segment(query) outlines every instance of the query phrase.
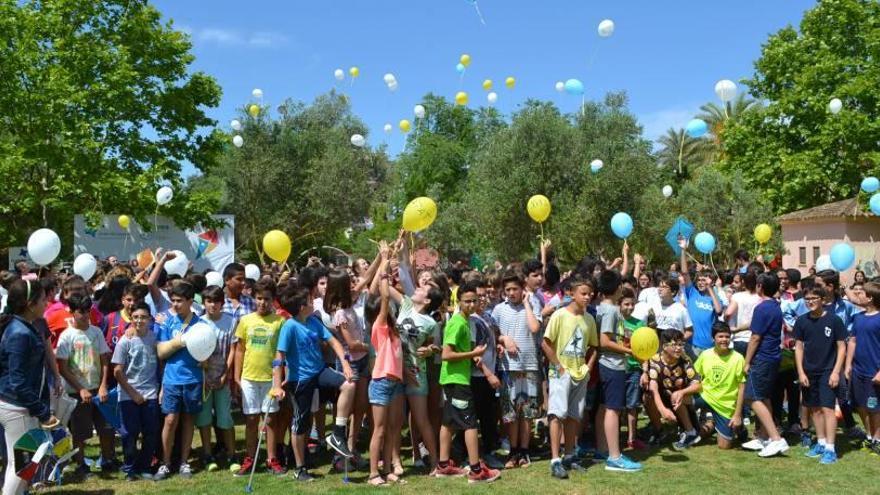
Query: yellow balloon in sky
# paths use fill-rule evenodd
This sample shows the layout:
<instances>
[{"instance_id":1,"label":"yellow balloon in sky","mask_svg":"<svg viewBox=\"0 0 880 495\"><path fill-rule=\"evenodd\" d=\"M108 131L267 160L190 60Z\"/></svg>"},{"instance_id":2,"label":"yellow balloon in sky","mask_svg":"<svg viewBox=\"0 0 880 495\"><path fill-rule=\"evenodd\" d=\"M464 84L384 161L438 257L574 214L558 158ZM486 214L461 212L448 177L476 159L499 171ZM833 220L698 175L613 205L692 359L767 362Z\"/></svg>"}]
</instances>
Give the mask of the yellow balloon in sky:
<instances>
[{"instance_id":1,"label":"yellow balloon in sky","mask_svg":"<svg viewBox=\"0 0 880 495\"><path fill-rule=\"evenodd\" d=\"M761 244L768 242L772 235L772 231L771 227L767 224L760 224L754 228L754 237L757 242Z\"/></svg>"},{"instance_id":2,"label":"yellow balloon in sky","mask_svg":"<svg viewBox=\"0 0 880 495\"><path fill-rule=\"evenodd\" d=\"M432 224L436 217L437 209L436 203L430 198L426 197L418 197L411 201L406 207L403 214L402 225L405 230L411 232L418 232L427 228Z\"/></svg>"},{"instance_id":3,"label":"yellow balloon in sky","mask_svg":"<svg viewBox=\"0 0 880 495\"><path fill-rule=\"evenodd\" d=\"M458 105L463 105L461 106L467 105L468 101L468 94L465 92L458 92L455 96L455 103Z\"/></svg>"},{"instance_id":4,"label":"yellow balloon in sky","mask_svg":"<svg viewBox=\"0 0 880 495\"><path fill-rule=\"evenodd\" d=\"M469 54L462 54L460 58L460 62L463 66L467 67L469 66L471 62L471 58Z\"/></svg>"},{"instance_id":5,"label":"yellow balloon in sky","mask_svg":"<svg viewBox=\"0 0 880 495\"><path fill-rule=\"evenodd\" d=\"M399 122L399 128L403 133L407 133L410 132L411 128L411 124L409 120L405 119L404 119Z\"/></svg>"},{"instance_id":6,"label":"yellow balloon in sky","mask_svg":"<svg viewBox=\"0 0 880 495\"><path fill-rule=\"evenodd\" d=\"M548 218L551 212L551 204L548 198L543 195L534 195L527 201L527 211L529 215L535 222L542 223Z\"/></svg>"},{"instance_id":7,"label":"yellow balloon in sky","mask_svg":"<svg viewBox=\"0 0 880 495\"><path fill-rule=\"evenodd\" d=\"M491 90L493 86L493 81L490 79L485 79L482 84L482 88L487 91Z\"/></svg>"},{"instance_id":8,"label":"yellow balloon in sky","mask_svg":"<svg viewBox=\"0 0 880 495\"><path fill-rule=\"evenodd\" d=\"M120 215L118 218L118 222L119 226L123 229L128 229L130 225L130 218L126 215Z\"/></svg>"},{"instance_id":9,"label":"yellow balloon in sky","mask_svg":"<svg viewBox=\"0 0 880 495\"><path fill-rule=\"evenodd\" d=\"M659 340L656 331L649 327L641 327L632 334L630 341L630 346L634 356L641 361L645 361L649 359L658 352L659 346Z\"/></svg>"},{"instance_id":10,"label":"yellow balloon in sky","mask_svg":"<svg viewBox=\"0 0 880 495\"><path fill-rule=\"evenodd\" d=\"M248 108L248 112L249 114L252 118L256 118L259 116L260 112L260 108L259 106L255 104L251 104Z\"/></svg>"},{"instance_id":11,"label":"yellow balloon in sky","mask_svg":"<svg viewBox=\"0 0 880 495\"><path fill-rule=\"evenodd\" d=\"M279 230L273 230L267 233L266 233L263 239L263 250L271 259L277 262L285 262L289 256L291 251L291 242L287 234Z\"/></svg>"},{"instance_id":12,"label":"yellow balloon in sky","mask_svg":"<svg viewBox=\"0 0 880 495\"><path fill-rule=\"evenodd\" d=\"M355 78L359 77L359 68L355 66L354 66L349 69L349 73L351 77Z\"/></svg>"},{"instance_id":13,"label":"yellow balloon in sky","mask_svg":"<svg viewBox=\"0 0 880 495\"><path fill-rule=\"evenodd\" d=\"M506 78L505 83L506 87L509 89L513 89L516 83L516 81L514 77L511 76Z\"/></svg>"}]
</instances>

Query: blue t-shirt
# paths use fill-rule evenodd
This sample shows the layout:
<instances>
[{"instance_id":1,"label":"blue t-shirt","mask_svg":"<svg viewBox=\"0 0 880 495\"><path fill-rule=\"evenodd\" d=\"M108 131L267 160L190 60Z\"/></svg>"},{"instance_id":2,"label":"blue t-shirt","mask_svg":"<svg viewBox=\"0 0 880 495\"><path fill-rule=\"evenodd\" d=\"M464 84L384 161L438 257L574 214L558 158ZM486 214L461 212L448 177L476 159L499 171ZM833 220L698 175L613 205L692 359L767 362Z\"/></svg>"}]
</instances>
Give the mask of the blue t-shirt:
<instances>
[{"instance_id":1,"label":"blue t-shirt","mask_svg":"<svg viewBox=\"0 0 880 495\"><path fill-rule=\"evenodd\" d=\"M693 325L693 332L692 345L700 348L707 349L714 346L714 341L712 337L712 326L716 318L712 297L709 295L704 295L699 292L694 284L690 283L685 288L685 294L687 302L687 309Z\"/></svg>"},{"instance_id":2,"label":"blue t-shirt","mask_svg":"<svg viewBox=\"0 0 880 495\"><path fill-rule=\"evenodd\" d=\"M284 353L287 367L287 381L292 382L298 382L306 380L318 375L326 366L321 349L320 342L330 340L332 335L316 316L309 316L304 325L295 318L288 319L281 328L277 346L277 350Z\"/></svg>"},{"instance_id":3,"label":"blue t-shirt","mask_svg":"<svg viewBox=\"0 0 880 495\"><path fill-rule=\"evenodd\" d=\"M853 372L860 377L870 379L874 377L880 369L880 313L869 315L860 312L853 317L852 334L856 340L856 348L852 364Z\"/></svg>"},{"instance_id":4,"label":"blue t-shirt","mask_svg":"<svg viewBox=\"0 0 880 495\"><path fill-rule=\"evenodd\" d=\"M781 336L783 321L782 313L779 302L772 298L764 300L757 305L754 310L750 328L753 335L758 335L762 337L760 344L754 357L755 360L764 361L779 361L781 358Z\"/></svg>"},{"instance_id":5,"label":"blue t-shirt","mask_svg":"<svg viewBox=\"0 0 880 495\"><path fill-rule=\"evenodd\" d=\"M199 364L186 348L178 350L165 361L163 380L163 385L178 385L201 384L203 380L202 369ZM164 324L160 325L157 339L159 343L169 341L175 338L178 334L185 333L201 319L193 313L187 323L177 315L172 315L167 318Z\"/></svg>"}]
</instances>

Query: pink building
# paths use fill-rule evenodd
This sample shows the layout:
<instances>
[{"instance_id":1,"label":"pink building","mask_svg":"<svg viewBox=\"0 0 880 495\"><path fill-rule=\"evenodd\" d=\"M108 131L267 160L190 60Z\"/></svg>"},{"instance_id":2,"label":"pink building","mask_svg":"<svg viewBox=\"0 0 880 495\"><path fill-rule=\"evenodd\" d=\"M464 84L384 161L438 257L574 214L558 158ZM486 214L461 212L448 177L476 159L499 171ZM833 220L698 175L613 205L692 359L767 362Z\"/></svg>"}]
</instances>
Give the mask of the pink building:
<instances>
[{"instance_id":1,"label":"pink building","mask_svg":"<svg viewBox=\"0 0 880 495\"><path fill-rule=\"evenodd\" d=\"M875 276L880 276L880 267L877 263L877 251L874 242L880 240L880 217L874 215L858 202L857 197L789 213L776 218L780 225L785 251L783 258L783 267L797 267L806 276L818 257L829 253L832 246L840 242L846 242L853 246L856 254L856 266L841 274L842 284L850 284L856 269L863 270L869 279Z\"/></svg>"}]
</instances>

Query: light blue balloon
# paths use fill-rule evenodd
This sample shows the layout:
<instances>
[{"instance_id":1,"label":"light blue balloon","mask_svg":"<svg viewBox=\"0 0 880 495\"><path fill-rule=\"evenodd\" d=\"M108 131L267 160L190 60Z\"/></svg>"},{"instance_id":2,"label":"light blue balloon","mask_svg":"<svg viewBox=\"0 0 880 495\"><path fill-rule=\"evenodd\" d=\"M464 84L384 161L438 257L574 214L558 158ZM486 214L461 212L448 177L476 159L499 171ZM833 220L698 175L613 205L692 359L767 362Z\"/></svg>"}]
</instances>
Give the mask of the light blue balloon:
<instances>
[{"instance_id":1,"label":"light blue balloon","mask_svg":"<svg viewBox=\"0 0 880 495\"><path fill-rule=\"evenodd\" d=\"M708 126L706 122L701 119L692 119L686 126L686 131L687 135L693 138L699 138L705 135L708 131Z\"/></svg>"},{"instance_id":2,"label":"light blue balloon","mask_svg":"<svg viewBox=\"0 0 880 495\"><path fill-rule=\"evenodd\" d=\"M876 193L871 196L869 201L869 205L872 212L876 215L880 216L880 193Z\"/></svg>"},{"instance_id":3,"label":"light blue balloon","mask_svg":"<svg viewBox=\"0 0 880 495\"><path fill-rule=\"evenodd\" d=\"M877 192L880 187L880 181L878 178L871 176L863 179L861 183L861 190L867 193L872 193Z\"/></svg>"},{"instance_id":4,"label":"light blue balloon","mask_svg":"<svg viewBox=\"0 0 880 495\"><path fill-rule=\"evenodd\" d=\"M704 254L709 254L715 250L716 246L716 241L713 235L707 232L700 232L695 236L694 241L695 246L697 250Z\"/></svg>"},{"instance_id":5,"label":"light blue balloon","mask_svg":"<svg viewBox=\"0 0 880 495\"><path fill-rule=\"evenodd\" d=\"M831 263L835 270L842 272L850 268L855 261L855 253L853 247L846 243L838 243L831 248L830 255Z\"/></svg>"},{"instance_id":6,"label":"light blue balloon","mask_svg":"<svg viewBox=\"0 0 880 495\"><path fill-rule=\"evenodd\" d=\"M612 218L610 224L613 232L618 238L625 239L632 233L633 227L633 220L627 213L621 212L617 212Z\"/></svg>"},{"instance_id":7,"label":"light blue balloon","mask_svg":"<svg viewBox=\"0 0 880 495\"><path fill-rule=\"evenodd\" d=\"M580 80L576 79L570 79L565 82L564 87L565 91L569 94L574 95L584 95L584 85Z\"/></svg>"},{"instance_id":8,"label":"light blue balloon","mask_svg":"<svg viewBox=\"0 0 880 495\"><path fill-rule=\"evenodd\" d=\"M458 63L456 66L456 70L459 74L463 74L465 72L466 68L462 63Z\"/></svg>"},{"instance_id":9,"label":"light blue balloon","mask_svg":"<svg viewBox=\"0 0 880 495\"><path fill-rule=\"evenodd\" d=\"M602 168L600 165L596 164L591 164L590 167L592 173L594 174L598 173L601 169Z\"/></svg>"}]
</instances>

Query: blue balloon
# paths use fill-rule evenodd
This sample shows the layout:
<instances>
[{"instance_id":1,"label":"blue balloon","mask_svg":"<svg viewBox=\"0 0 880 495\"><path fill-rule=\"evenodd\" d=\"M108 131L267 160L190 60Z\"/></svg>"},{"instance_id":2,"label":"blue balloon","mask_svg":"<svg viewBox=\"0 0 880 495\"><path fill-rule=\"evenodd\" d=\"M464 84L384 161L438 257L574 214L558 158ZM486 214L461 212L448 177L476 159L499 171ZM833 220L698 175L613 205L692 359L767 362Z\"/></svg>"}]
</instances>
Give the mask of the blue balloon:
<instances>
[{"instance_id":1,"label":"blue balloon","mask_svg":"<svg viewBox=\"0 0 880 495\"><path fill-rule=\"evenodd\" d=\"M576 79L570 79L565 82L564 87L565 91L569 94L574 95L584 95L584 85L580 80Z\"/></svg>"},{"instance_id":2,"label":"blue balloon","mask_svg":"<svg viewBox=\"0 0 880 495\"><path fill-rule=\"evenodd\" d=\"M699 138L705 135L708 131L708 126L706 122L700 119L694 119L689 121L687 125L685 130L688 136L695 138Z\"/></svg>"},{"instance_id":3,"label":"blue balloon","mask_svg":"<svg viewBox=\"0 0 880 495\"><path fill-rule=\"evenodd\" d=\"M872 193L877 192L880 187L880 181L878 178L871 176L863 179L861 183L861 190L868 194Z\"/></svg>"},{"instance_id":4,"label":"blue balloon","mask_svg":"<svg viewBox=\"0 0 880 495\"><path fill-rule=\"evenodd\" d=\"M591 164L590 167L591 171L593 174L598 173L601 169L603 167L597 164Z\"/></svg>"},{"instance_id":5,"label":"blue balloon","mask_svg":"<svg viewBox=\"0 0 880 495\"><path fill-rule=\"evenodd\" d=\"M617 212L612 218L610 223L613 233L618 237L625 240L631 233L633 229L633 222L631 217L627 213L621 212Z\"/></svg>"},{"instance_id":6,"label":"blue balloon","mask_svg":"<svg viewBox=\"0 0 880 495\"><path fill-rule=\"evenodd\" d=\"M831 248L830 255L831 263L835 270L842 272L850 268L855 261L855 253L853 247L846 243L838 243Z\"/></svg>"},{"instance_id":7,"label":"blue balloon","mask_svg":"<svg viewBox=\"0 0 880 495\"><path fill-rule=\"evenodd\" d=\"M466 68L462 63L458 63L456 66L456 70L459 74L463 74L464 73Z\"/></svg>"},{"instance_id":8,"label":"blue balloon","mask_svg":"<svg viewBox=\"0 0 880 495\"><path fill-rule=\"evenodd\" d=\"M715 239L713 235L707 232L700 232L695 236L694 241L695 246L697 250L704 254L709 254L714 251L716 247L716 243Z\"/></svg>"},{"instance_id":9,"label":"blue balloon","mask_svg":"<svg viewBox=\"0 0 880 495\"><path fill-rule=\"evenodd\" d=\"M869 201L869 205L872 212L876 215L880 216L880 193L876 193L871 196Z\"/></svg>"}]
</instances>

